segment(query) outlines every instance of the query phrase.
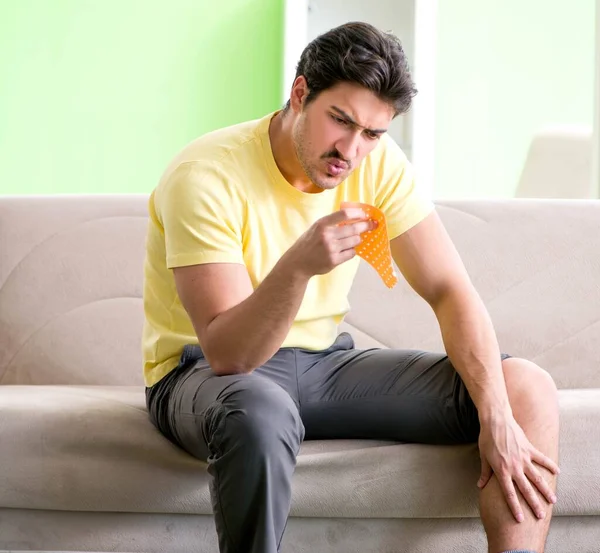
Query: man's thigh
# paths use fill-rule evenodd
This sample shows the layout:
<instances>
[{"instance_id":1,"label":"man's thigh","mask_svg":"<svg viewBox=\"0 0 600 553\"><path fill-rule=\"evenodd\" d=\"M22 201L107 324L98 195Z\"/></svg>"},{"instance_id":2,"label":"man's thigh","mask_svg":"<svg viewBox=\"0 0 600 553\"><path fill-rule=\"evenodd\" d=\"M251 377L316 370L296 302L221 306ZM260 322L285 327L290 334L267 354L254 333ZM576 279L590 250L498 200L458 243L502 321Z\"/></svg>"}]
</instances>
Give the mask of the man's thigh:
<instances>
[{"instance_id":1,"label":"man's thigh","mask_svg":"<svg viewBox=\"0 0 600 553\"><path fill-rule=\"evenodd\" d=\"M479 434L479 422L476 408L461 378L447 356L443 354L416 350L375 349L363 350L354 349L352 341L338 339L336 348L313 354L303 352L298 361L301 414L308 439L337 439L346 438L387 439L415 443L446 444L475 442Z\"/></svg>"},{"instance_id":2,"label":"man's thigh","mask_svg":"<svg viewBox=\"0 0 600 553\"><path fill-rule=\"evenodd\" d=\"M263 366L248 374L237 374L218 376L213 372L199 347L190 345L185 348L178 366L151 388L146 388L146 399L151 420L167 438L198 458L205 460L210 456L210 443L218 421L228 413L242 411L251 417L261 409L271 409L273 417L283 420L283 412L289 409L298 414L297 387L295 364L295 352L289 348L278 352Z\"/></svg>"}]
</instances>

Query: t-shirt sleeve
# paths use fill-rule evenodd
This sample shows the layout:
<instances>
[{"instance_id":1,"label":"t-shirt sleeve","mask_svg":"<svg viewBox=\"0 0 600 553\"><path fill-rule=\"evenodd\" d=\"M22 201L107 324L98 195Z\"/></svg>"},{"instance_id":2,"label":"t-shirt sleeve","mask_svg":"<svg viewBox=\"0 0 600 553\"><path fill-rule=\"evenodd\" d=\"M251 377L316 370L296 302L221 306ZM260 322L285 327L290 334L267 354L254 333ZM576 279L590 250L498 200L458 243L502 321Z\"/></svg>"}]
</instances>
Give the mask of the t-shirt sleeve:
<instances>
[{"instance_id":1,"label":"t-shirt sleeve","mask_svg":"<svg viewBox=\"0 0 600 553\"><path fill-rule=\"evenodd\" d=\"M374 182L375 190L375 205L384 212L386 219L386 224L390 240L405 232L420 222L434 210L434 202L418 187L412 165L400 148L391 137L385 136L381 138L386 142L380 144L379 159L373 160L377 166Z\"/></svg>"},{"instance_id":2,"label":"t-shirt sleeve","mask_svg":"<svg viewBox=\"0 0 600 553\"><path fill-rule=\"evenodd\" d=\"M164 231L167 267L171 269L177 267L209 263L244 263L242 242L244 203L236 186L221 172L215 168L198 162L186 162L176 168L154 199L156 216Z\"/></svg>"}]
</instances>

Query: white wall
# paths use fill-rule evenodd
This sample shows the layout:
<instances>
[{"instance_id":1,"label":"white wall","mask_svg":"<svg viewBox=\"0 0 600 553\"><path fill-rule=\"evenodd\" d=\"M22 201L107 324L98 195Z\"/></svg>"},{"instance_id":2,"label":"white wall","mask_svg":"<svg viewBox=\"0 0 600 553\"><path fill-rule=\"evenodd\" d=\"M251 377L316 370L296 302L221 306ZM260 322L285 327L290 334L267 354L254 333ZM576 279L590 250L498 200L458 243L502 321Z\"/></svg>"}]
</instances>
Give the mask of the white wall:
<instances>
[{"instance_id":1,"label":"white wall","mask_svg":"<svg viewBox=\"0 0 600 553\"><path fill-rule=\"evenodd\" d=\"M302 52L307 43L308 11L309 0L284 0L284 42L282 104L285 104L289 98L295 75L296 67Z\"/></svg>"}]
</instances>

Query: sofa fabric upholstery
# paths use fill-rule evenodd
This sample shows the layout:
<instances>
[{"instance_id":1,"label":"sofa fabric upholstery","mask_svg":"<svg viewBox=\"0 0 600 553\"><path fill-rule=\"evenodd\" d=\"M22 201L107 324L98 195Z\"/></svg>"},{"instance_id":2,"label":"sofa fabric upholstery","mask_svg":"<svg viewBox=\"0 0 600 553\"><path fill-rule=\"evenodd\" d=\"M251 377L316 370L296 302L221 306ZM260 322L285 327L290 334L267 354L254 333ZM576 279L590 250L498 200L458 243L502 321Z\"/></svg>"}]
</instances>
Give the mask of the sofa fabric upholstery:
<instances>
[{"instance_id":1,"label":"sofa fabric upholstery","mask_svg":"<svg viewBox=\"0 0 600 553\"><path fill-rule=\"evenodd\" d=\"M169 541L169 551L216 551L206 466L163 438L150 423L145 406L141 368L142 268L147 223L146 196L0 197L0 445L0 550L161 551ZM467 200L437 202L437 208L491 314L503 352L533 360L551 373L559 388L561 416L561 473L548 553L568 551L578 542L582 551L600 551L600 486L600 202L569 200ZM304 442L294 478L292 512L285 539L285 551L474 551L486 542L477 514L478 453L476 446L431 446L375 441L330 440ZM440 333L431 309L403 282L389 291L372 268L362 263L350 295L352 310L339 330L350 331L359 347L394 347L442 350Z\"/></svg>"}]
</instances>

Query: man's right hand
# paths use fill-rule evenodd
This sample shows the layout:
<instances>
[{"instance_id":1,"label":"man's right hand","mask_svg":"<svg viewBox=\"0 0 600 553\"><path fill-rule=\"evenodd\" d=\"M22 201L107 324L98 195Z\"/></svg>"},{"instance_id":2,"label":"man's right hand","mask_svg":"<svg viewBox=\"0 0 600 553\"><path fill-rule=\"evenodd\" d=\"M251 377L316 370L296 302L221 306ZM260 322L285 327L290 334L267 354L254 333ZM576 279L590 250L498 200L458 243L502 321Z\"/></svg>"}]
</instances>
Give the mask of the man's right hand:
<instances>
[{"instance_id":1,"label":"man's right hand","mask_svg":"<svg viewBox=\"0 0 600 553\"><path fill-rule=\"evenodd\" d=\"M367 218L364 212L358 208L344 208L318 220L303 234L285 254L294 269L309 278L315 275L326 274L339 265L353 258L356 254L355 247L361 243L361 234L375 228L376 222Z\"/></svg>"}]
</instances>

